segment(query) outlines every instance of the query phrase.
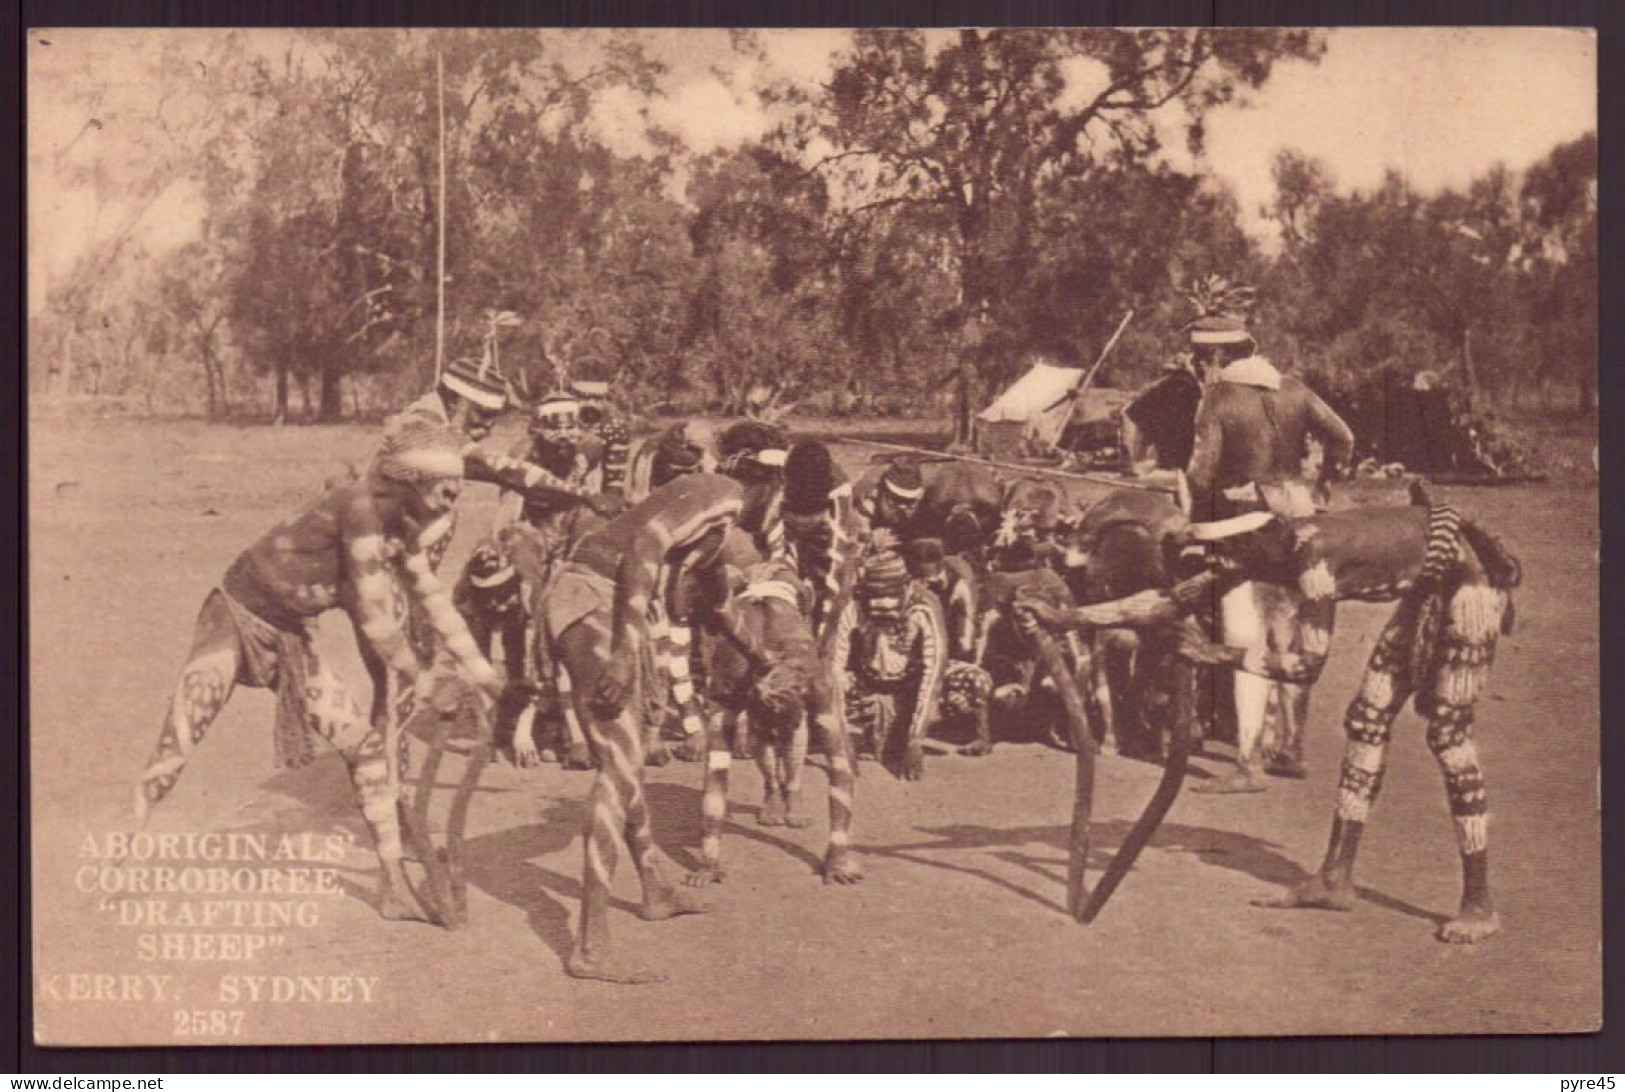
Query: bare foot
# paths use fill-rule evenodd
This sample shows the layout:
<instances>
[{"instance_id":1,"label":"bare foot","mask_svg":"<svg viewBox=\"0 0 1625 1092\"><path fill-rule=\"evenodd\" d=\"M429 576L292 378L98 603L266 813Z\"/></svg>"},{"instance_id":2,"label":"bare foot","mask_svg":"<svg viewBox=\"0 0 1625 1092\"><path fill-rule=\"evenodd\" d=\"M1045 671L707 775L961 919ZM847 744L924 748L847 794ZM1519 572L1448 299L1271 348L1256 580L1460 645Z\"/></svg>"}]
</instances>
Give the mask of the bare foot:
<instances>
[{"instance_id":1,"label":"bare foot","mask_svg":"<svg viewBox=\"0 0 1625 1092\"><path fill-rule=\"evenodd\" d=\"M924 780L924 757L923 744L916 742L908 745L904 757L900 775L903 780L910 781Z\"/></svg>"},{"instance_id":2,"label":"bare foot","mask_svg":"<svg viewBox=\"0 0 1625 1092\"><path fill-rule=\"evenodd\" d=\"M970 757L983 757L991 753L993 749L993 743L989 740L978 739L969 744L963 746L958 749L959 755Z\"/></svg>"},{"instance_id":3,"label":"bare foot","mask_svg":"<svg viewBox=\"0 0 1625 1092\"><path fill-rule=\"evenodd\" d=\"M645 899L638 911L640 917L648 921L658 921L686 915L707 913L712 909L709 904L683 887L678 886Z\"/></svg>"},{"instance_id":4,"label":"bare foot","mask_svg":"<svg viewBox=\"0 0 1625 1092\"><path fill-rule=\"evenodd\" d=\"M1268 766L1266 771L1269 775L1283 778L1299 780L1308 779L1308 770L1306 762L1300 758L1289 758L1283 757L1273 760Z\"/></svg>"},{"instance_id":5,"label":"bare foot","mask_svg":"<svg viewBox=\"0 0 1625 1092\"><path fill-rule=\"evenodd\" d=\"M1236 770L1221 778L1211 781L1197 783L1190 788L1193 793L1216 795L1261 793L1267 791L1267 786L1261 774L1256 771Z\"/></svg>"},{"instance_id":6,"label":"bare foot","mask_svg":"<svg viewBox=\"0 0 1625 1092\"><path fill-rule=\"evenodd\" d=\"M1497 933L1500 929L1499 914L1490 906L1464 906L1457 916L1441 925L1436 935L1440 941L1455 944L1471 944Z\"/></svg>"},{"instance_id":7,"label":"bare foot","mask_svg":"<svg viewBox=\"0 0 1625 1092\"><path fill-rule=\"evenodd\" d=\"M1352 881L1328 881L1324 874L1318 873L1274 898L1255 900L1252 905L1266 908L1281 909L1309 908L1346 912L1353 910L1354 894Z\"/></svg>"},{"instance_id":8,"label":"bare foot","mask_svg":"<svg viewBox=\"0 0 1625 1092\"><path fill-rule=\"evenodd\" d=\"M802 829L808 827L811 822L810 818L799 814L787 813L784 819L784 825L789 828L794 829Z\"/></svg>"},{"instance_id":9,"label":"bare foot","mask_svg":"<svg viewBox=\"0 0 1625 1092\"><path fill-rule=\"evenodd\" d=\"M1113 756L1121 754L1121 748L1115 734L1107 734L1101 741L1099 745L1099 754L1107 756Z\"/></svg>"},{"instance_id":10,"label":"bare foot","mask_svg":"<svg viewBox=\"0 0 1625 1092\"><path fill-rule=\"evenodd\" d=\"M825 884L848 886L861 882L864 874L848 852L831 850L826 856L821 871Z\"/></svg>"},{"instance_id":11,"label":"bare foot","mask_svg":"<svg viewBox=\"0 0 1625 1092\"><path fill-rule=\"evenodd\" d=\"M543 760L543 756L532 741L516 741L513 747L513 761L516 766L527 769L539 766Z\"/></svg>"},{"instance_id":12,"label":"bare foot","mask_svg":"<svg viewBox=\"0 0 1625 1092\"><path fill-rule=\"evenodd\" d=\"M666 976L650 969L637 966L611 955L601 955L589 958L579 947L572 951L566 962L566 972L573 978L610 982L616 984L639 985L659 983L666 980Z\"/></svg>"},{"instance_id":13,"label":"bare foot","mask_svg":"<svg viewBox=\"0 0 1625 1092\"><path fill-rule=\"evenodd\" d=\"M671 753L664 742L657 740L649 748L645 757L645 765L652 767L663 767L671 761Z\"/></svg>"},{"instance_id":14,"label":"bare foot","mask_svg":"<svg viewBox=\"0 0 1625 1092\"><path fill-rule=\"evenodd\" d=\"M584 742L570 745L564 759L564 767L569 770L584 770L591 769L593 765L588 747Z\"/></svg>"},{"instance_id":15,"label":"bare foot","mask_svg":"<svg viewBox=\"0 0 1625 1092\"><path fill-rule=\"evenodd\" d=\"M682 881L686 886L695 888L724 883L726 876L725 871L719 863L707 863L687 874Z\"/></svg>"},{"instance_id":16,"label":"bare foot","mask_svg":"<svg viewBox=\"0 0 1625 1092\"><path fill-rule=\"evenodd\" d=\"M758 825L774 827L788 825L785 807L781 799L775 796L765 800L758 815Z\"/></svg>"}]
</instances>

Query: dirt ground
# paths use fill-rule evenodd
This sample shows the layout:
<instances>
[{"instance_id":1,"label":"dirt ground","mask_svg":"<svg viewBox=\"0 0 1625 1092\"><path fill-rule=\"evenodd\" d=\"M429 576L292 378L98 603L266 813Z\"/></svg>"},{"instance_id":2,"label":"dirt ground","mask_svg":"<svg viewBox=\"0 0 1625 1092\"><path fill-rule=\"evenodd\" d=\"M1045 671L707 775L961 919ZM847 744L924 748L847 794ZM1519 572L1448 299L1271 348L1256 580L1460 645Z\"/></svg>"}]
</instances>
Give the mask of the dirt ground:
<instances>
[{"instance_id":1,"label":"dirt ground","mask_svg":"<svg viewBox=\"0 0 1625 1092\"><path fill-rule=\"evenodd\" d=\"M1361 851L1361 900L1353 914L1273 911L1250 906L1319 863L1342 746L1340 720L1385 608L1346 606L1308 730L1311 777L1248 798L1184 795L1096 924L1076 926L1062 907L1072 759L1038 744L1003 744L987 759L931 755L924 782L908 785L867 764L857 790L857 838L867 879L854 889L824 888L813 872L825 839L822 772L809 774L810 829L790 832L756 826L759 779L751 764L737 764L725 850L731 871L710 915L649 924L635 918L636 878L623 866L613 924L621 948L670 975L666 983L633 989L569 980L561 968L577 913L586 773L490 767L469 821L470 926L459 931L379 920L370 903L376 865L338 758L279 772L272 759L270 694L240 689L150 827L155 832L351 835L307 923L268 929L120 924L132 910L80 889L91 837L126 829L130 787L152 745L201 600L241 548L317 491L344 459L365 460L373 442L368 430L210 426L197 422L34 422L30 447L30 742L36 1038L43 1043L370 1042L1576 1032L1601 1023L1597 499L1595 481L1442 492L1506 538L1526 567L1515 635L1504 640L1476 730L1496 819L1491 844L1504 933L1475 948L1449 948L1432 937L1458 896L1457 860L1440 777L1412 712L1397 723L1387 786ZM1099 763L1093 869L1103 868L1157 780L1156 767L1109 756ZM698 843L700 767L677 763L648 775L658 839L679 862L692 862ZM458 566L491 514L489 491L475 486L449 565ZM333 615L323 635L364 697L365 685L345 623ZM229 960L231 941L198 941L208 931L270 938L252 959ZM165 958L159 933L187 934L184 958ZM1193 779L1223 769L1222 757L1195 760ZM189 897L151 896L170 914ZM160 976L160 998L137 976Z\"/></svg>"}]
</instances>

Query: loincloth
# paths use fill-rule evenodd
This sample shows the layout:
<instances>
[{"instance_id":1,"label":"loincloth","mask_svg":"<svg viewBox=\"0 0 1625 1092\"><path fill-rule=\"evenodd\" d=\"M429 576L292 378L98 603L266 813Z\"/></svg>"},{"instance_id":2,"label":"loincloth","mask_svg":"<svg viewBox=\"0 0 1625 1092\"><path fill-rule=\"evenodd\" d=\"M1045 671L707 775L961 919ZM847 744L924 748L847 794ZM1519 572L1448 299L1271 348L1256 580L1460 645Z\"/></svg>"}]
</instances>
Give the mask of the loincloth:
<instances>
[{"instance_id":1,"label":"loincloth","mask_svg":"<svg viewBox=\"0 0 1625 1092\"><path fill-rule=\"evenodd\" d=\"M542 600L541 611L549 641L557 641L570 626L594 613L603 612L607 629L614 607L615 585L611 579L577 563L567 563L555 571Z\"/></svg>"},{"instance_id":2,"label":"loincloth","mask_svg":"<svg viewBox=\"0 0 1625 1092\"><path fill-rule=\"evenodd\" d=\"M237 633L242 654L237 674L237 682L242 685L273 690L278 698L273 736L278 765L292 768L305 765L314 758L316 751L306 704L307 686L318 662L309 629L295 631L280 628L258 617L221 588L210 593L219 597L226 607Z\"/></svg>"}]
</instances>

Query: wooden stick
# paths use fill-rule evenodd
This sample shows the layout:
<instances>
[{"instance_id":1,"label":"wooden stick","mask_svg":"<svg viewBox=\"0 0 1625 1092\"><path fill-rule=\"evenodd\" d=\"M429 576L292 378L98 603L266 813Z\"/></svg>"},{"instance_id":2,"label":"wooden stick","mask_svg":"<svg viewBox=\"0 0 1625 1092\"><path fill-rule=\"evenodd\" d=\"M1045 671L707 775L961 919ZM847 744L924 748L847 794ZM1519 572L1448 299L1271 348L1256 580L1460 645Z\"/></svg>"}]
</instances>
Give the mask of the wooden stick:
<instances>
[{"instance_id":1,"label":"wooden stick","mask_svg":"<svg viewBox=\"0 0 1625 1092\"><path fill-rule=\"evenodd\" d=\"M445 303L446 158L443 71L443 54L436 51L439 167L437 265L436 353L435 357L436 381L443 373L444 359Z\"/></svg>"},{"instance_id":2,"label":"wooden stick","mask_svg":"<svg viewBox=\"0 0 1625 1092\"><path fill-rule=\"evenodd\" d=\"M1036 474L1070 480L1083 481L1120 488L1169 493L1174 493L1173 487L1109 476L1049 468L1006 463L977 456L962 455L856 438L839 436L832 439L837 442L921 455L943 461L961 461L979 464L1016 473Z\"/></svg>"},{"instance_id":3,"label":"wooden stick","mask_svg":"<svg viewBox=\"0 0 1625 1092\"><path fill-rule=\"evenodd\" d=\"M1052 679L1063 702L1076 761L1073 810L1068 859L1068 909L1077 921L1084 922L1087 908L1092 902L1087 885L1087 863L1091 840L1092 800L1095 776L1095 745L1083 701L1077 690L1074 675L1055 637L1040 626L1033 626L1030 632L1041 661Z\"/></svg>"},{"instance_id":4,"label":"wooden stick","mask_svg":"<svg viewBox=\"0 0 1625 1092\"><path fill-rule=\"evenodd\" d=\"M1097 359L1075 389L1076 395L1080 397L1090 386L1096 374L1118 342L1127 326L1134 316L1134 309L1129 309L1112 336L1103 348Z\"/></svg>"},{"instance_id":5,"label":"wooden stick","mask_svg":"<svg viewBox=\"0 0 1625 1092\"><path fill-rule=\"evenodd\" d=\"M1185 777L1191 745L1191 726L1194 704L1194 679L1191 665L1175 654L1170 654L1168 660L1174 691L1171 713L1173 723L1163 774L1151 799L1108 865L1101 879L1083 906L1077 920L1087 924L1094 920L1133 865L1140 853L1159 827L1178 795Z\"/></svg>"}]
</instances>

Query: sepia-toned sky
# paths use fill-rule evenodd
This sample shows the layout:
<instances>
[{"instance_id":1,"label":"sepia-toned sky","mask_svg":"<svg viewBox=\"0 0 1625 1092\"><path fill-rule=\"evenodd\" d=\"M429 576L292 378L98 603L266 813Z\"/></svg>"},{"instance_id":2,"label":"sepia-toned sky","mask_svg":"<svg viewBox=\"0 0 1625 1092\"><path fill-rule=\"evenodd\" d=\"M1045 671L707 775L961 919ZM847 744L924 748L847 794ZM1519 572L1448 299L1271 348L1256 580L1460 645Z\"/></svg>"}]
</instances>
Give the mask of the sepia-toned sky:
<instances>
[{"instance_id":1,"label":"sepia-toned sky","mask_svg":"<svg viewBox=\"0 0 1625 1092\"><path fill-rule=\"evenodd\" d=\"M1332 30L1320 64L1283 64L1247 105L1227 107L1209 116L1206 156L1196 165L1170 130L1168 156L1182 166L1202 166L1236 191L1247 226L1268 243L1268 228L1257 212L1270 198L1269 162L1280 149L1292 147L1323 160L1343 189L1370 187L1389 166L1400 168L1422 189L1461 185L1497 161L1521 170L1554 147L1596 126L1596 39L1590 31L1553 29L1382 29ZM840 30L759 31L762 59L736 53L726 31L648 31L645 44L668 68L664 96L646 104L628 91L601 96L594 117L607 142L626 153L644 149L644 119L673 133L696 153L735 145L763 134L777 119L759 100L757 90L773 80L823 81L850 37ZM110 85L106 109L140 101L156 60L159 31L67 30L35 34L29 45L30 260L61 271L93 240L119 222L118 202L103 202L98 217L88 196L58 184L50 165L66 146L77 164L97 163L115 183L123 150L98 159L101 131L84 131L80 111L54 108L64 89L90 78ZM201 217L194 190L179 185L142 220L143 242L157 250L188 240ZM1083 99L1101 75L1082 63L1069 72L1068 96ZM31 278L30 310L39 305L40 278ZM953 31L930 33L930 44L947 43Z\"/></svg>"}]
</instances>

